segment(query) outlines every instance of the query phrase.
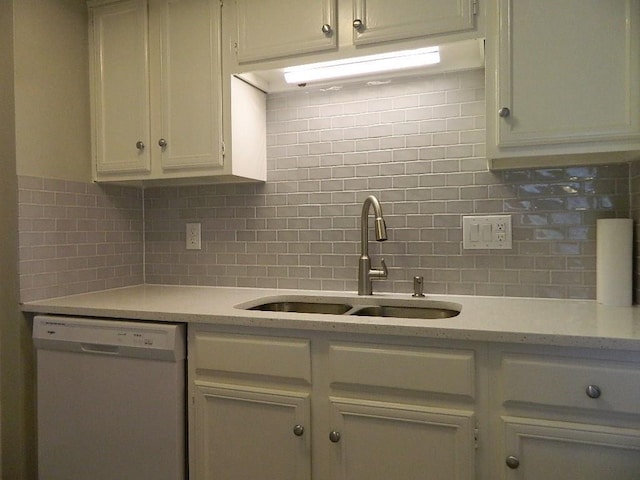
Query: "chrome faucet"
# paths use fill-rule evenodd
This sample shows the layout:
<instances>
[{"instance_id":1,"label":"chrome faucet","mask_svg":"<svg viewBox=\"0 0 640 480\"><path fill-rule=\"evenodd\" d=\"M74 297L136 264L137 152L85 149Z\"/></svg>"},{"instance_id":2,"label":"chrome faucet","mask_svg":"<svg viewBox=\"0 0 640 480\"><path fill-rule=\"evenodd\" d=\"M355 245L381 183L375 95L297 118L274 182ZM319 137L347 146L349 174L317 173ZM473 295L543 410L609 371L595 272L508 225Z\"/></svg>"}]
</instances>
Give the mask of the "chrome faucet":
<instances>
[{"instance_id":1,"label":"chrome faucet","mask_svg":"<svg viewBox=\"0 0 640 480\"><path fill-rule=\"evenodd\" d=\"M358 286L358 295L372 295L372 279L387 279L388 271L384 259L381 259L382 269L371 269L371 261L368 255L368 219L370 207L373 207L375 215L375 231L376 241L383 241L387 240L386 226L379 201L375 196L371 195L366 198L362 207L361 220L361 253L359 261Z\"/></svg>"}]
</instances>

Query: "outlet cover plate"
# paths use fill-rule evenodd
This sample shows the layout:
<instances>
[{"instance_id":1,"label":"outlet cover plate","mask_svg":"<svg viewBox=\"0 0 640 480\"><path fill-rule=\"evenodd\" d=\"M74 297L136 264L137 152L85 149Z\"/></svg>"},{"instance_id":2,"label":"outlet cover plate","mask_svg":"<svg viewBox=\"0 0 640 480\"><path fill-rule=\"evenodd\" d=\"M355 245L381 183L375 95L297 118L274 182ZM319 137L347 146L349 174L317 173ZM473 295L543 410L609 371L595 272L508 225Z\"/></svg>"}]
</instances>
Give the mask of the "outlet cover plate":
<instances>
[{"instance_id":1,"label":"outlet cover plate","mask_svg":"<svg viewBox=\"0 0 640 480\"><path fill-rule=\"evenodd\" d=\"M186 223L186 249L191 250L201 250L201 223Z\"/></svg>"},{"instance_id":2,"label":"outlet cover plate","mask_svg":"<svg viewBox=\"0 0 640 480\"><path fill-rule=\"evenodd\" d=\"M512 249L512 228L510 215L489 215L487 216L463 216L463 249Z\"/></svg>"}]
</instances>

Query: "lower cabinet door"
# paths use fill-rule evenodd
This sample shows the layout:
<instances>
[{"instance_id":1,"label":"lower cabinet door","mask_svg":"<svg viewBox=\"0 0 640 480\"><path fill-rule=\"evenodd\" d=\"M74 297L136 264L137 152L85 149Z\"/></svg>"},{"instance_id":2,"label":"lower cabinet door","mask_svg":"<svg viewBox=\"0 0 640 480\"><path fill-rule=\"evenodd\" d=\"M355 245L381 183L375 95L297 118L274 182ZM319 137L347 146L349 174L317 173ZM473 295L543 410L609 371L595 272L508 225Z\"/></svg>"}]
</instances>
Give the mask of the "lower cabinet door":
<instances>
[{"instance_id":1,"label":"lower cabinet door","mask_svg":"<svg viewBox=\"0 0 640 480\"><path fill-rule=\"evenodd\" d=\"M197 472L191 478L202 479L239 480L243 479L278 480L309 480L311 475L310 406L310 394L271 389L213 384L195 384L195 460L192 464Z\"/></svg>"},{"instance_id":2,"label":"lower cabinet door","mask_svg":"<svg viewBox=\"0 0 640 480\"><path fill-rule=\"evenodd\" d=\"M640 431L627 429L509 417L503 417L506 453L502 469L504 475L500 477L509 480L600 480L604 479L617 480L636 480L640 478Z\"/></svg>"},{"instance_id":3,"label":"lower cabinet door","mask_svg":"<svg viewBox=\"0 0 640 480\"><path fill-rule=\"evenodd\" d=\"M474 435L475 421L473 412L460 410L434 409L411 405L331 397L332 415L332 425L327 432L328 440L334 443L332 457L332 480L387 480L391 479L414 480L470 480L475 478L475 440Z\"/></svg>"}]
</instances>

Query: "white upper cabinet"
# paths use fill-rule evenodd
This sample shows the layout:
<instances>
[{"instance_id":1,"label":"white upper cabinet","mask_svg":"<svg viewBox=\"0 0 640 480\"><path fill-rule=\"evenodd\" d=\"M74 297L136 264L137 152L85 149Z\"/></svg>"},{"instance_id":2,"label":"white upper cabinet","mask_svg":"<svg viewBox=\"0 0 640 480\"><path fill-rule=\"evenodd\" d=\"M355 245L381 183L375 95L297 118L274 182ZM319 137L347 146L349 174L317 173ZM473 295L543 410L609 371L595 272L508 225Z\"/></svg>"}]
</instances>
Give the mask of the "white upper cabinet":
<instances>
[{"instance_id":1,"label":"white upper cabinet","mask_svg":"<svg viewBox=\"0 0 640 480\"><path fill-rule=\"evenodd\" d=\"M337 44L336 26L336 0L235 0L237 11L237 60L241 63L299 54L316 52L335 48Z\"/></svg>"},{"instance_id":2,"label":"white upper cabinet","mask_svg":"<svg viewBox=\"0 0 640 480\"><path fill-rule=\"evenodd\" d=\"M222 165L221 142L222 128L220 49L219 5L209 0L168 0L160 3L159 27L160 39L160 66L161 106L160 125L155 125L154 131L161 132L157 140L161 159L163 171L175 169L205 168ZM160 147L160 142L167 146Z\"/></svg>"},{"instance_id":3,"label":"white upper cabinet","mask_svg":"<svg viewBox=\"0 0 640 480\"><path fill-rule=\"evenodd\" d=\"M136 0L129 0L92 9L93 42L95 49L92 53L94 79L93 84L93 141L97 172L105 174L120 173L148 173L152 170L149 146L150 137L149 76L147 56L148 46L146 4Z\"/></svg>"},{"instance_id":4,"label":"white upper cabinet","mask_svg":"<svg viewBox=\"0 0 640 480\"><path fill-rule=\"evenodd\" d=\"M233 0L235 29L231 33L231 50L235 50L235 58L238 72L285 67L294 64L309 63L407 48L414 48L481 37L484 25L480 18L478 0L237 0Z\"/></svg>"},{"instance_id":5,"label":"white upper cabinet","mask_svg":"<svg viewBox=\"0 0 640 480\"><path fill-rule=\"evenodd\" d=\"M487 153L492 167L497 168L626 160L637 156L640 146L640 0L623 0L608 2L573 0L497 0L488 6L487 65Z\"/></svg>"},{"instance_id":6,"label":"white upper cabinet","mask_svg":"<svg viewBox=\"0 0 640 480\"><path fill-rule=\"evenodd\" d=\"M252 145L263 148L267 139L258 137L264 134L265 112L259 105L264 103L264 95L244 88L232 88L232 78L223 77L221 51L221 6L219 0L114 0L89 2L92 88L93 148L96 181L147 181L193 179L215 182L228 181L264 180L264 168L256 164L264 161L265 155L256 150L250 159L231 158L232 129L224 126L231 121L229 112L233 104L233 95L256 97L258 108L250 111L257 117L244 120L243 138L251 137L246 130L258 125ZM249 162L250 168L243 167L243 161Z\"/></svg>"},{"instance_id":7,"label":"white upper cabinet","mask_svg":"<svg viewBox=\"0 0 640 480\"><path fill-rule=\"evenodd\" d=\"M407 39L439 34L467 31L475 29L475 17L477 5L477 0L397 0L393 1L383 0L354 0L353 31L355 45Z\"/></svg>"}]
</instances>

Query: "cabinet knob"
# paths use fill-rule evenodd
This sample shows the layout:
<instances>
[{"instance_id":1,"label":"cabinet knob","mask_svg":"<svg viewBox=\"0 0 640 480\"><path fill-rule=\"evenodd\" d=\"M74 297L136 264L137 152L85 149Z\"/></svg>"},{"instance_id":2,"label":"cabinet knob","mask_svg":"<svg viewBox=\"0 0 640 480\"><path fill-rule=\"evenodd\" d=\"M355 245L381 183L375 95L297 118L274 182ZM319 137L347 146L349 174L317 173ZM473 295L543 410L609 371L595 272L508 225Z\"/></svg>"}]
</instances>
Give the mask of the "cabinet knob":
<instances>
[{"instance_id":1,"label":"cabinet knob","mask_svg":"<svg viewBox=\"0 0 640 480\"><path fill-rule=\"evenodd\" d=\"M298 424L293 427L293 431L294 435L299 437L303 435L304 433L304 427Z\"/></svg>"},{"instance_id":2,"label":"cabinet knob","mask_svg":"<svg viewBox=\"0 0 640 480\"><path fill-rule=\"evenodd\" d=\"M168 143L167 142L164 138L162 138L158 141L158 145L162 148L166 147Z\"/></svg>"},{"instance_id":3,"label":"cabinet knob","mask_svg":"<svg viewBox=\"0 0 640 480\"><path fill-rule=\"evenodd\" d=\"M340 441L341 436L340 432L336 431L331 431L329 435L330 442L337 443Z\"/></svg>"},{"instance_id":4,"label":"cabinet knob","mask_svg":"<svg viewBox=\"0 0 640 480\"><path fill-rule=\"evenodd\" d=\"M362 20L360 19L354 19L353 22L353 27L357 30L361 30L364 26L364 24Z\"/></svg>"},{"instance_id":5,"label":"cabinet knob","mask_svg":"<svg viewBox=\"0 0 640 480\"><path fill-rule=\"evenodd\" d=\"M322 31L325 35L329 35L331 34L333 30L330 24L324 24L321 29Z\"/></svg>"},{"instance_id":6,"label":"cabinet knob","mask_svg":"<svg viewBox=\"0 0 640 480\"><path fill-rule=\"evenodd\" d=\"M511 455L506 458L506 465L511 469L516 469L518 468L520 463L518 458L515 456Z\"/></svg>"},{"instance_id":7,"label":"cabinet knob","mask_svg":"<svg viewBox=\"0 0 640 480\"><path fill-rule=\"evenodd\" d=\"M600 388L596 385L591 385L587 386L586 391L587 396L593 399L596 399L600 397L602 392Z\"/></svg>"},{"instance_id":8,"label":"cabinet knob","mask_svg":"<svg viewBox=\"0 0 640 480\"><path fill-rule=\"evenodd\" d=\"M498 113L500 117L505 118L510 116L510 109L507 107L503 107L499 109Z\"/></svg>"},{"instance_id":9,"label":"cabinet knob","mask_svg":"<svg viewBox=\"0 0 640 480\"><path fill-rule=\"evenodd\" d=\"M145 144L141 141L137 141L136 144L136 148L141 151L144 150L145 146Z\"/></svg>"}]
</instances>

